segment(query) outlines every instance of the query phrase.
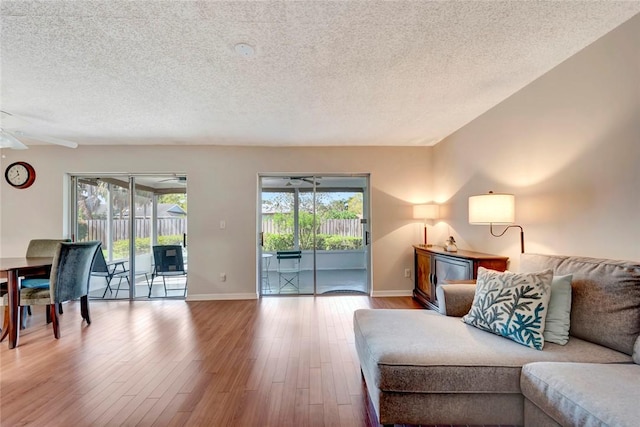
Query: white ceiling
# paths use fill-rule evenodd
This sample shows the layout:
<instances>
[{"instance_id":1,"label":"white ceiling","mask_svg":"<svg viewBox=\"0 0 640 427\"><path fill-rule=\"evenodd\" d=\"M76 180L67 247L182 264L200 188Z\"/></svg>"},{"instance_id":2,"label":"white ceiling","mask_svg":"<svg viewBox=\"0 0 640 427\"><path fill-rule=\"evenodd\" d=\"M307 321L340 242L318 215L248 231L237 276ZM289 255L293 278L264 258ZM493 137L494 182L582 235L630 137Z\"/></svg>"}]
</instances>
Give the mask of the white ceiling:
<instances>
[{"instance_id":1,"label":"white ceiling","mask_svg":"<svg viewBox=\"0 0 640 427\"><path fill-rule=\"evenodd\" d=\"M640 11L640 1L289 1L52 1L1 0L0 109L29 120L24 131L89 144L333 145L432 145L463 126ZM252 57L236 52L237 43L249 44L255 51Z\"/></svg>"}]
</instances>

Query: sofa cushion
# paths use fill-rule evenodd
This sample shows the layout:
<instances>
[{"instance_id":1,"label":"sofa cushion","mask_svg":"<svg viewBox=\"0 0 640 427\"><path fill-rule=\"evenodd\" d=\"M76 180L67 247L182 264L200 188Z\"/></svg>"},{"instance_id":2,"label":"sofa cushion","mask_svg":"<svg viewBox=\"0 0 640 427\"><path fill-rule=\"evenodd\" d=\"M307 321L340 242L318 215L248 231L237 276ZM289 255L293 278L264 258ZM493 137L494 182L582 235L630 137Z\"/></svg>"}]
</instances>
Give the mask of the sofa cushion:
<instances>
[{"instance_id":1,"label":"sofa cushion","mask_svg":"<svg viewBox=\"0 0 640 427\"><path fill-rule=\"evenodd\" d=\"M538 271L547 268L552 268L555 275L573 274L572 286L571 336L594 342L631 355L636 338L640 333L640 263L628 261L617 261L613 260L553 255L521 254L520 270L524 272Z\"/></svg>"},{"instance_id":2,"label":"sofa cushion","mask_svg":"<svg viewBox=\"0 0 640 427\"><path fill-rule=\"evenodd\" d=\"M640 419L640 406L637 399L640 394L640 366L632 364L594 364L572 363L532 363L523 367L521 380L522 392L525 397L561 425L583 426L587 427L607 425L614 426L637 426Z\"/></svg>"},{"instance_id":3,"label":"sofa cushion","mask_svg":"<svg viewBox=\"0 0 640 427\"><path fill-rule=\"evenodd\" d=\"M615 362L631 362L631 356L578 339L572 338L566 346L549 343L540 351L521 345L497 335L484 331L461 322L459 317L448 317L429 310L360 309L354 313L355 342L361 366L366 377L374 379L367 387L375 387L385 391L435 393L520 393L520 370L524 364L535 361L569 361L610 363Z\"/></svg>"},{"instance_id":4,"label":"sofa cushion","mask_svg":"<svg viewBox=\"0 0 640 427\"><path fill-rule=\"evenodd\" d=\"M544 347L544 339L543 335L548 305L551 293L552 270L548 269L544 271L533 273L526 273L500 272L479 267L477 277L475 296L469 313L462 318L465 323L507 338L524 345L540 350Z\"/></svg>"},{"instance_id":5,"label":"sofa cushion","mask_svg":"<svg viewBox=\"0 0 640 427\"><path fill-rule=\"evenodd\" d=\"M637 338L634 346L633 359L635 363L640 365L640 336L637 337L639 338Z\"/></svg>"},{"instance_id":6,"label":"sofa cushion","mask_svg":"<svg viewBox=\"0 0 640 427\"><path fill-rule=\"evenodd\" d=\"M551 285L551 296L549 303L545 324L545 328L543 334L545 342L551 342L562 345L566 344L569 340L571 301L571 285L572 275L565 275L561 276L554 276Z\"/></svg>"},{"instance_id":7,"label":"sofa cushion","mask_svg":"<svg viewBox=\"0 0 640 427\"><path fill-rule=\"evenodd\" d=\"M467 314L471 308L475 293L475 283L446 283L437 285L436 292L439 312L444 315L450 316L461 317Z\"/></svg>"}]
</instances>

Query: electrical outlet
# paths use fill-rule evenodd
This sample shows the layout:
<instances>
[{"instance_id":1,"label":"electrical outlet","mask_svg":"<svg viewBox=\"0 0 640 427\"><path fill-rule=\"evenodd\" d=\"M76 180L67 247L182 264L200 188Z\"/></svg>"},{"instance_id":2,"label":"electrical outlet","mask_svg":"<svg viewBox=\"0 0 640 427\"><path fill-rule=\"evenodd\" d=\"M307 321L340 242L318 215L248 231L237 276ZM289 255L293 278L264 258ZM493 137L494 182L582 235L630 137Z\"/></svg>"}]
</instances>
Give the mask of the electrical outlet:
<instances>
[{"instance_id":1,"label":"electrical outlet","mask_svg":"<svg viewBox=\"0 0 640 427\"><path fill-rule=\"evenodd\" d=\"M220 273L219 275L219 279L221 282L225 282L227 277L226 278L226 273Z\"/></svg>"},{"instance_id":2,"label":"electrical outlet","mask_svg":"<svg viewBox=\"0 0 640 427\"><path fill-rule=\"evenodd\" d=\"M410 278L411 276L411 270L410 268L406 268L404 271L404 277L406 278Z\"/></svg>"}]
</instances>

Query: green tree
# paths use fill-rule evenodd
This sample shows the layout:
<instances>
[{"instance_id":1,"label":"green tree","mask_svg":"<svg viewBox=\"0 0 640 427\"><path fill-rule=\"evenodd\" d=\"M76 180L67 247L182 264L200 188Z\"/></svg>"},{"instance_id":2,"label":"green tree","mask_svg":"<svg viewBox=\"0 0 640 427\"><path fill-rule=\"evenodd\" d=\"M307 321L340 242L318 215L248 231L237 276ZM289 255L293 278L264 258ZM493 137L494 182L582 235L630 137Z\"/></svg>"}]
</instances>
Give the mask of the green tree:
<instances>
[{"instance_id":1,"label":"green tree","mask_svg":"<svg viewBox=\"0 0 640 427\"><path fill-rule=\"evenodd\" d=\"M319 222L314 228L314 219L312 214L304 211L300 211L298 217L298 230L299 244L301 249L311 249L313 246L313 238L314 230L319 231ZM291 234L294 229L294 217L293 213L277 213L273 215L273 220L282 234ZM292 239L290 248L293 247L293 241Z\"/></svg>"},{"instance_id":2,"label":"green tree","mask_svg":"<svg viewBox=\"0 0 640 427\"><path fill-rule=\"evenodd\" d=\"M124 213L129 207L129 194L128 189L123 188L111 185L110 189L113 208L114 218L123 219Z\"/></svg>"},{"instance_id":3,"label":"green tree","mask_svg":"<svg viewBox=\"0 0 640 427\"><path fill-rule=\"evenodd\" d=\"M314 235L316 248L320 250L333 249L350 249L362 244L360 238L348 238L341 236L320 235L321 224L329 219L357 219L362 213L362 193L357 193L348 199L333 200L328 193L318 192L314 196L312 192L301 192L298 196L298 233L299 249L304 250L314 249ZM264 201L264 209L274 212L272 220L279 230L279 235L265 235L265 249L277 248L277 250L293 249L294 213L294 192L281 192Z\"/></svg>"},{"instance_id":4,"label":"green tree","mask_svg":"<svg viewBox=\"0 0 640 427\"><path fill-rule=\"evenodd\" d=\"M105 182L99 182L96 184L82 183L78 185L78 218L87 220L96 219L103 219L105 215L98 213L101 206L107 198L107 190Z\"/></svg>"},{"instance_id":5,"label":"green tree","mask_svg":"<svg viewBox=\"0 0 640 427\"><path fill-rule=\"evenodd\" d=\"M347 210L352 213L356 215L356 218L362 218L363 214L363 193L357 193L351 196L347 202Z\"/></svg>"},{"instance_id":6,"label":"green tree","mask_svg":"<svg viewBox=\"0 0 640 427\"><path fill-rule=\"evenodd\" d=\"M340 199L332 201L321 209L323 219L356 219L358 215L348 210L348 201L345 199Z\"/></svg>"},{"instance_id":7,"label":"green tree","mask_svg":"<svg viewBox=\"0 0 640 427\"><path fill-rule=\"evenodd\" d=\"M313 248L313 243L314 234L319 233L320 223L321 223L318 218L314 218L313 214L309 212L300 211L298 216L299 230L299 239L300 249L304 250L308 250Z\"/></svg>"},{"instance_id":8,"label":"green tree","mask_svg":"<svg viewBox=\"0 0 640 427\"><path fill-rule=\"evenodd\" d=\"M182 208L183 210L187 211L187 195L183 193L175 193L171 194L163 194L158 197L158 203L175 204Z\"/></svg>"}]
</instances>

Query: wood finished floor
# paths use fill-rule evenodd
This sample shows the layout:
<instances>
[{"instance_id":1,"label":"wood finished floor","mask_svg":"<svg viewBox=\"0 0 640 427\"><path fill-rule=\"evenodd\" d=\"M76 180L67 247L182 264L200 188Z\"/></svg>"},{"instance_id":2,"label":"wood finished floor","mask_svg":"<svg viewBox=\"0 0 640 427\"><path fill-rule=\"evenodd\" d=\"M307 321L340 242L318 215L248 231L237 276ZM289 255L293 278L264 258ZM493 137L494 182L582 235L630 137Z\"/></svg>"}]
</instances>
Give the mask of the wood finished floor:
<instances>
[{"instance_id":1,"label":"wood finished floor","mask_svg":"<svg viewBox=\"0 0 640 427\"><path fill-rule=\"evenodd\" d=\"M45 325L43 307L36 307L20 337L20 347L10 351L4 341L0 347L0 425L75 426L125 425L140 426L375 426L363 389L352 329L352 314L358 308L419 308L411 298L371 298L363 296L330 296L325 297L278 297L249 301L223 301L189 302L170 300L146 301L90 301L92 324L88 327L80 322L79 303L65 304L65 314L61 316L61 339L55 340L50 326Z\"/></svg>"}]
</instances>

